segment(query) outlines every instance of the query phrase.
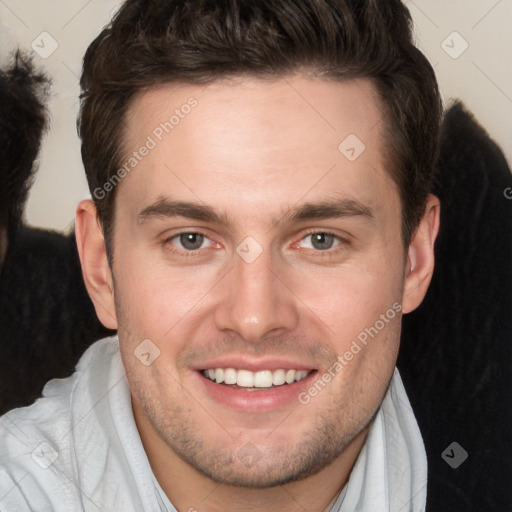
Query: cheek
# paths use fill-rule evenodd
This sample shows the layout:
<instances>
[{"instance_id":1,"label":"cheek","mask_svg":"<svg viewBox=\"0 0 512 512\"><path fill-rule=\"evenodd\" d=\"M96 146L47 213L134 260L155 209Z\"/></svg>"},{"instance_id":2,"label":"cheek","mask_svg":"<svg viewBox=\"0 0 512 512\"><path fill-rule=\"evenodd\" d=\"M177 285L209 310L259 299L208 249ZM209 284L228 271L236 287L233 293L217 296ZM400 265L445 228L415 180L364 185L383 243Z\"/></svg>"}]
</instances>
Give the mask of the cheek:
<instances>
[{"instance_id":1,"label":"cheek","mask_svg":"<svg viewBox=\"0 0 512 512\"><path fill-rule=\"evenodd\" d=\"M339 352L338 362L342 365L340 384L343 389L341 395L345 397L347 408L354 411L359 410L358 414L372 414L380 404L388 388L395 367L399 344L400 326L400 319L396 317L379 330L380 324L373 324L360 331L365 336L353 337Z\"/></svg>"},{"instance_id":2,"label":"cheek","mask_svg":"<svg viewBox=\"0 0 512 512\"><path fill-rule=\"evenodd\" d=\"M351 263L327 272L323 269L315 269L306 276L296 277L289 281L297 296L301 298L312 313L311 317L328 329L329 335L337 344L336 348L337 352L343 351L345 346L362 333L363 342L365 330L371 328L378 321L378 330L388 334L391 321L396 315L397 305L394 310L392 306L400 301L402 288L401 267L393 258L386 258L386 254L380 254L378 258L367 261L355 258ZM379 318L389 312L384 326Z\"/></svg>"},{"instance_id":3,"label":"cheek","mask_svg":"<svg viewBox=\"0 0 512 512\"><path fill-rule=\"evenodd\" d=\"M180 322L186 318L193 317L200 308L201 301L211 286L212 276L212 271L205 268L193 268L180 269L172 268L160 262L148 259L147 255L137 254L132 256L128 255L118 259L115 270L116 282L115 292L117 306L121 313L122 322L127 322L125 327L144 336L161 338L169 336L171 331L179 328Z\"/></svg>"}]
</instances>

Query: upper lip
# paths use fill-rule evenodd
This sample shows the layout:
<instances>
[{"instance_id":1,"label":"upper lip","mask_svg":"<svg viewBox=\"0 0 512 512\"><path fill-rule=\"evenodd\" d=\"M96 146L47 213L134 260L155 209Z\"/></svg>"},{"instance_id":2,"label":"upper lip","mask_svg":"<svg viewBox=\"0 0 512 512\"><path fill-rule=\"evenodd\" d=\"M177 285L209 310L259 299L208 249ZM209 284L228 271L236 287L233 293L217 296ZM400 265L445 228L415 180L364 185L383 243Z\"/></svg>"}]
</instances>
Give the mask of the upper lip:
<instances>
[{"instance_id":1,"label":"upper lip","mask_svg":"<svg viewBox=\"0 0 512 512\"><path fill-rule=\"evenodd\" d=\"M254 372L265 370L270 370L272 371L280 369L289 370L289 369L302 370L314 370L315 368L310 364L283 358L275 358L257 359L240 356L224 356L195 364L192 369L197 370L224 368L244 369Z\"/></svg>"}]
</instances>

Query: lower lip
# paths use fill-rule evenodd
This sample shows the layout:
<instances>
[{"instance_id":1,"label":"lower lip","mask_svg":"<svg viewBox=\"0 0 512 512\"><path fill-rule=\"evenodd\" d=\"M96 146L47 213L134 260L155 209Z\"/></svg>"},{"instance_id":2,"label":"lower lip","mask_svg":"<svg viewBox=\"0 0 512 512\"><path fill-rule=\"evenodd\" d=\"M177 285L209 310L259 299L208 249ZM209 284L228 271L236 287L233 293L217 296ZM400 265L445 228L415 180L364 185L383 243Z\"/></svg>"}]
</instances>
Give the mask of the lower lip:
<instances>
[{"instance_id":1,"label":"lower lip","mask_svg":"<svg viewBox=\"0 0 512 512\"><path fill-rule=\"evenodd\" d=\"M294 402L299 403L298 394L307 389L317 372L313 371L300 381L270 388L271 389L247 391L237 389L224 385L215 383L202 375L201 371L195 371L204 389L205 393L215 401L231 408L237 409L249 412L260 412L277 408L291 404Z\"/></svg>"}]
</instances>

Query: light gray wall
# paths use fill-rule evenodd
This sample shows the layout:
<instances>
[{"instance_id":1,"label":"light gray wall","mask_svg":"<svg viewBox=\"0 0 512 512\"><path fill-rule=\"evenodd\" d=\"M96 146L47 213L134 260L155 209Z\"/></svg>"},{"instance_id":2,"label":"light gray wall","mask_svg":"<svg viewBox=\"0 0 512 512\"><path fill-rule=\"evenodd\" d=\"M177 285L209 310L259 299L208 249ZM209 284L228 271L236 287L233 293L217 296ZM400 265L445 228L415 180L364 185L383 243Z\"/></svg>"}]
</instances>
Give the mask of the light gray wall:
<instances>
[{"instance_id":1,"label":"light gray wall","mask_svg":"<svg viewBox=\"0 0 512 512\"><path fill-rule=\"evenodd\" d=\"M81 160L75 122L78 109L78 78L80 74L82 57L88 45L120 4L120 0L0 0L0 64L4 63L8 50L19 44L23 49L35 49L35 62L43 66L53 78L53 92L49 107L51 111L51 130L44 141L40 159L40 168L27 205L26 218L31 225L67 230L72 223L77 202L89 196ZM512 162L512 0L406 0L415 21L418 46L424 51L436 70L445 101L451 98L461 98L491 135L501 146L510 162Z\"/></svg>"}]
</instances>

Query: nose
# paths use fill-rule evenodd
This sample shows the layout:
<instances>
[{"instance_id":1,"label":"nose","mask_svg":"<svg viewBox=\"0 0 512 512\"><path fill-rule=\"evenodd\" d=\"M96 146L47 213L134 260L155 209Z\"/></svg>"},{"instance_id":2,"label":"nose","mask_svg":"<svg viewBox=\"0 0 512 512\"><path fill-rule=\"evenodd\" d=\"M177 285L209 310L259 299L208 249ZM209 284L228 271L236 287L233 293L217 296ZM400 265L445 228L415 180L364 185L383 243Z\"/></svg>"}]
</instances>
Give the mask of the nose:
<instances>
[{"instance_id":1,"label":"nose","mask_svg":"<svg viewBox=\"0 0 512 512\"><path fill-rule=\"evenodd\" d=\"M219 330L235 332L247 342L256 343L269 336L276 336L295 329L299 321L298 306L298 301L286 281L286 276L283 272L283 262L279 265L273 264L271 252L267 247L254 261L247 260L235 252L233 256L233 267L219 284L217 289L218 299L215 314L216 325Z\"/></svg>"}]
</instances>

